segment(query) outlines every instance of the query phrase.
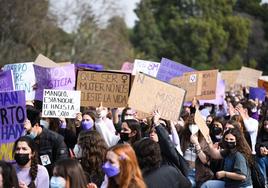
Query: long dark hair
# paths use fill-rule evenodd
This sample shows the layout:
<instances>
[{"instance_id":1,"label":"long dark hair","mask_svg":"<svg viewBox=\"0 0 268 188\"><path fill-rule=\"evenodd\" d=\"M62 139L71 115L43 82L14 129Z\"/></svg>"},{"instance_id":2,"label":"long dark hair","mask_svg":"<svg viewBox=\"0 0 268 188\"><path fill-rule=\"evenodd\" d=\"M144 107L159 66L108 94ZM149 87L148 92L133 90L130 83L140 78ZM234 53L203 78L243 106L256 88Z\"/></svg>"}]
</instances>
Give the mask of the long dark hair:
<instances>
[{"instance_id":1,"label":"long dark hair","mask_svg":"<svg viewBox=\"0 0 268 188\"><path fill-rule=\"evenodd\" d=\"M105 155L107 151L108 148L104 140L97 131L82 131L79 135L77 144L78 143L81 148L83 153L82 152L81 164L84 170L91 175L94 174L103 174L101 167L102 165L105 161Z\"/></svg>"},{"instance_id":2,"label":"long dark hair","mask_svg":"<svg viewBox=\"0 0 268 188\"><path fill-rule=\"evenodd\" d=\"M3 187L6 188L12 187L15 188L19 188L19 185L17 175L15 170L11 163L10 163L0 160L0 174L2 175Z\"/></svg>"},{"instance_id":3,"label":"long dark hair","mask_svg":"<svg viewBox=\"0 0 268 188\"><path fill-rule=\"evenodd\" d=\"M31 165L30 169L29 174L31 178L31 181L29 185L27 186L30 188L36 188L35 182L34 182L37 176L38 170L38 161L37 152L37 148L34 142L30 137L26 136L23 136L16 140L16 141L13 147L13 155L14 157L17 146L18 142L26 142L29 147L30 147L32 152L32 156L30 160L31 160Z\"/></svg>"},{"instance_id":4,"label":"long dark hair","mask_svg":"<svg viewBox=\"0 0 268 188\"><path fill-rule=\"evenodd\" d=\"M54 168L53 173L54 176L58 176L63 177L66 181L69 180L70 182L70 187L73 188L85 188L87 185L87 183L85 175L83 169L81 165L78 160L72 159L62 159L58 161L57 161Z\"/></svg>"},{"instance_id":5,"label":"long dark hair","mask_svg":"<svg viewBox=\"0 0 268 188\"><path fill-rule=\"evenodd\" d=\"M233 135L236 139L236 147L237 151L238 151L243 154L246 159L249 163L250 166L253 166L254 164L250 147L247 142L241 130L240 129L235 127L236 128L232 128L225 131L223 135L223 142L227 134L229 134Z\"/></svg>"},{"instance_id":6,"label":"long dark hair","mask_svg":"<svg viewBox=\"0 0 268 188\"><path fill-rule=\"evenodd\" d=\"M132 138L131 138L130 142L131 140L131 144L132 144L137 141L141 139L141 126L139 122L136 120L131 119L123 121L126 122L128 126L131 130L131 132L136 131L136 135Z\"/></svg>"}]
</instances>

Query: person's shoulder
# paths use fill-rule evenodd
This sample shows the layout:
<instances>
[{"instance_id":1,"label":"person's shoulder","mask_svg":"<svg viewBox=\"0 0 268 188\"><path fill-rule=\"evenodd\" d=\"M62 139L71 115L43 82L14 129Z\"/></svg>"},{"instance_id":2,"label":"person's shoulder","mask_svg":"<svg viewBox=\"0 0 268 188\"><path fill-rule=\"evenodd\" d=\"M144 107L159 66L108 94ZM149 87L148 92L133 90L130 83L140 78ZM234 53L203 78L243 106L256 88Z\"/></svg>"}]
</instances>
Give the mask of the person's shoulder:
<instances>
[{"instance_id":1,"label":"person's shoulder","mask_svg":"<svg viewBox=\"0 0 268 188\"><path fill-rule=\"evenodd\" d=\"M250 117L248 120L249 121L251 122L249 123L253 123L258 125L260 123L255 119Z\"/></svg>"},{"instance_id":2,"label":"person's shoulder","mask_svg":"<svg viewBox=\"0 0 268 188\"><path fill-rule=\"evenodd\" d=\"M235 157L239 159L239 160L244 159L245 159L244 155L240 152L238 150L235 154Z\"/></svg>"},{"instance_id":3,"label":"person's shoulder","mask_svg":"<svg viewBox=\"0 0 268 188\"><path fill-rule=\"evenodd\" d=\"M46 168L47 167L45 167L42 165L38 164L38 173L40 174L49 176L48 172Z\"/></svg>"}]
</instances>

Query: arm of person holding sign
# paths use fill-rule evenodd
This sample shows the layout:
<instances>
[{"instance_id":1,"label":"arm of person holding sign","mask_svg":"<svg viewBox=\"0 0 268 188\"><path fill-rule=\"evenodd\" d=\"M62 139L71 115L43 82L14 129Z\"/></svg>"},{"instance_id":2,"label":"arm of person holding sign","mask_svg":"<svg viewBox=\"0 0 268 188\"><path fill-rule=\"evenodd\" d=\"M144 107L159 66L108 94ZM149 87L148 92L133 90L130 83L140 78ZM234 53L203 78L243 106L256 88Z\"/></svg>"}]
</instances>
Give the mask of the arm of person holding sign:
<instances>
[{"instance_id":1,"label":"arm of person holding sign","mask_svg":"<svg viewBox=\"0 0 268 188\"><path fill-rule=\"evenodd\" d=\"M111 132L108 127L105 123L102 118L104 117L105 113L107 110L106 108L102 106L102 102L99 107L96 108L97 117L96 120L95 125L96 129L104 139L106 143L109 147L116 145L120 139L120 137L116 135L114 134L116 133Z\"/></svg>"}]
</instances>

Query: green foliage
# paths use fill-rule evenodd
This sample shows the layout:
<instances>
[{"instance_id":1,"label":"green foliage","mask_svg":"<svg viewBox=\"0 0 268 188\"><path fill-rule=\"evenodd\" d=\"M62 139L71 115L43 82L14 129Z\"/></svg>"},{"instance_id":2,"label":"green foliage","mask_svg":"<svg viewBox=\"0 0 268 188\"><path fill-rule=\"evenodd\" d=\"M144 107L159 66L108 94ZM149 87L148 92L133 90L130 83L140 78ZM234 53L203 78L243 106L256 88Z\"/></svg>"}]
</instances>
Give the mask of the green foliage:
<instances>
[{"instance_id":1,"label":"green foliage","mask_svg":"<svg viewBox=\"0 0 268 188\"><path fill-rule=\"evenodd\" d=\"M251 26L251 20L234 13L234 8L237 1L206 0L192 1L187 0L175 1L153 0L142 0L136 10L139 20L135 26L132 38L132 41L137 51L145 53L145 57L149 57L153 59L159 59L162 57L166 57L198 69L208 69L215 68L226 69L239 68L246 59L244 54L247 52Z\"/></svg>"}]
</instances>

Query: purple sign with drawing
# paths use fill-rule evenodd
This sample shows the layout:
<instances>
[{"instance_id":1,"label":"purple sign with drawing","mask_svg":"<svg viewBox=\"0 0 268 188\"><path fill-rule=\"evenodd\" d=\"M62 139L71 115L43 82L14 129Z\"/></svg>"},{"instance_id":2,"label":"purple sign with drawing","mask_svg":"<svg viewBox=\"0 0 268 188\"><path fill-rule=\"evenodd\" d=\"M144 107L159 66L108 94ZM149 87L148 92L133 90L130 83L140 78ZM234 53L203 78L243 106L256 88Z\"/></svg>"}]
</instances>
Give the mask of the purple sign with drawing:
<instances>
[{"instance_id":1,"label":"purple sign with drawing","mask_svg":"<svg viewBox=\"0 0 268 188\"><path fill-rule=\"evenodd\" d=\"M75 73L75 67L73 64L69 64L69 65L57 67L49 68L42 67L35 65L34 64L34 69L36 77L36 90L35 99L38 100L42 101L43 99L43 90L46 89L68 90L74 90L75 86L75 82L76 78Z\"/></svg>"},{"instance_id":2,"label":"purple sign with drawing","mask_svg":"<svg viewBox=\"0 0 268 188\"><path fill-rule=\"evenodd\" d=\"M192 68L187 66L176 62L168 59L166 58L162 58L161 60L160 67L157 74L157 79L167 82L171 81L169 80L175 77L182 76L184 72L189 72L196 71Z\"/></svg>"},{"instance_id":3,"label":"purple sign with drawing","mask_svg":"<svg viewBox=\"0 0 268 188\"><path fill-rule=\"evenodd\" d=\"M250 87L249 92L249 98L254 100L257 99L261 101L264 101L265 100L266 92L263 88L260 88Z\"/></svg>"},{"instance_id":4,"label":"purple sign with drawing","mask_svg":"<svg viewBox=\"0 0 268 188\"><path fill-rule=\"evenodd\" d=\"M14 84L14 82L12 70L8 70L6 71L0 72L0 92L7 91L13 91L15 89Z\"/></svg>"},{"instance_id":5,"label":"purple sign with drawing","mask_svg":"<svg viewBox=\"0 0 268 188\"><path fill-rule=\"evenodd\" d=\"M26 108L25 91L10 91L6 92L0 92L0 110L1 114L0 123L0 129L1 145L0 160L4 160L11 161L12 159L12 144L23 134L24 128L24 124L23 126L24 121L26 118Z\"/></svg>"},{"instance_id":6,"label":"purple sign with drawing","mask_svg":"<svg viewBox=\"0 0 268 188\"><path fill-rule=\"evenodd\" d=\"M93 70L100 71L104 70L104 69L103 65L99 64L75 64L76 68L82 68L83 69L84 68Z\"/></svg>"}]
</instances>

